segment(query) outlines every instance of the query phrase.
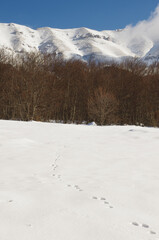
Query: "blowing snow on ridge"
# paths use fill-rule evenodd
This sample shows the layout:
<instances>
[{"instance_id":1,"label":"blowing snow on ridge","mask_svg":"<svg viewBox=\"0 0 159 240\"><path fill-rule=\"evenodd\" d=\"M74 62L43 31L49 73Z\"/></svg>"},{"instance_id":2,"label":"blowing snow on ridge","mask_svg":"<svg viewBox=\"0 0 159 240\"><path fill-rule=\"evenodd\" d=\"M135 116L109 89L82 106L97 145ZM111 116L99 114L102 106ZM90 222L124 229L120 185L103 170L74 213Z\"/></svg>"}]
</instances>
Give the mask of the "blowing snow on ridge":
<instances>
[{"instance_id":1,"label":"blowing snow on ridge","mask_svg":"<svg viewBox=\"0 0 159 240\"><path fill-rule=\"evenodd\" d=\"M76 59L86 60L93 59L98 61L113 60L119 60L128 57L138 57L148 61L158 60L159 56L159 35L158 31L159 17L159 5L151 15L149 19L140 22L135 26L128 25L124 30L106 31L97 31L86 28L64 29L55 29L47 27L41 28L34 30L28 27L11 23L0 23L0 47L16 53L21 53L25 51L29 52L36 51L40 51L44 53L50 53L55 52L58 54L62 54L65 59L75 58Z\"/></svg>"},{"instance_id":2,"label":"blowing snow on ridge","mask_svg":"<svg viewBox=\"0 0 159 240\"><path fill-rule=\"evenodd\" d=\"M159 19L159 4L156 9L151 15L149 19L140 22L135 26L128 25L121 33L119 38L120 38L121 43L123 42L126 47L138 57L143 57L147 60L149 59L153 59L153 58L158 60L159 54L159 35L158 31Z\"/></svg>"}]
</instances>

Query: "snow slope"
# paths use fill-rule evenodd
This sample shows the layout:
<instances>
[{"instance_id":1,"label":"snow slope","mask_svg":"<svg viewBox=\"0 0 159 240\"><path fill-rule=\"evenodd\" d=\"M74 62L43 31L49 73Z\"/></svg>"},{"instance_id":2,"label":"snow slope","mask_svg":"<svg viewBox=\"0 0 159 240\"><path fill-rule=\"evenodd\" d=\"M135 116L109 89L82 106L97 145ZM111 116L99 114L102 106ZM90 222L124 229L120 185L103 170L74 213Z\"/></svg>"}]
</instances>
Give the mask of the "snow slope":
<instances>
[{"instance_id":1,"label":"snow slope","mask_svg":"<svg viewBox=\"0 0 159 240\"><path fill-rule=\"evenodd\" d=\"M55 29L47 27L41 28L34 30L28 27L16 24L10 23L11 24L0 23L0 48L5 48L9 50L17 53L21 53L25 51L30 52L35 51L39 51L49 53L55 52L63 55L65 59L75 58L77 59L88 60L91 58L95 60L101 61L108 60L118 60L127 57L138 57L143 58L150 54L152 60L158 59L159 53L159 38L157 42L155 42L151 39L145 36L139 36L131 33L128 29L124 29L119 31L97 31L86 28L66 29L67 30L59 29Z\"/></svg>"},{"instance_id":2,"label":"snow slope","mask_svg":"<svg viewBox=\"0 0 159 240\"><path fill-rule=\"evenodd\" d=\"M49 240L53 239L58 240L103 240L107 239L112 240L155 240L159 239L159 162L158 158L159 154L159 129L130 126L115 126L103 127L79 125L66 125L49 123L27 122L5 121L0 120L0 214L0 239L11 240Z\"/></svg>"}]
</instances>

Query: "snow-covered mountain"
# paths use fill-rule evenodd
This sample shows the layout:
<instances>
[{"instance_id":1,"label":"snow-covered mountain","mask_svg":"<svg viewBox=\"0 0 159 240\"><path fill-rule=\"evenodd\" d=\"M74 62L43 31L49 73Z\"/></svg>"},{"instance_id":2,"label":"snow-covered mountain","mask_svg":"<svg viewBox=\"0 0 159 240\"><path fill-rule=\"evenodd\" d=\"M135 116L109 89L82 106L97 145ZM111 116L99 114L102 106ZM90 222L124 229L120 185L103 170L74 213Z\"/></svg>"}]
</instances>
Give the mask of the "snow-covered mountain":
<instances>
[{"instance_id":1,"label":"snow-covered mountain","mask_svg":"<svg viewBox=\"0 0 159 240\"><path fill-rule=\"evenodd\" d=\"M8 49L9 51L17 53L21 53L25 51L30 52L35 51L39 51L49 53L55 52L63 55L65 59L73 58L87 60L91 58L98 61L111 60L119 60L126 57L137 57L142 58L146 60L158 60L159 56L159 41L154 41L146 36L143 36L131 34L130 30L126 28L122 30L108 31L100 31L92 30L87 28L63 29L55 29L47 27L41 28L35 30L28 27L12 23L0 23L0 48Z\"/></svg>"}]
</instances>

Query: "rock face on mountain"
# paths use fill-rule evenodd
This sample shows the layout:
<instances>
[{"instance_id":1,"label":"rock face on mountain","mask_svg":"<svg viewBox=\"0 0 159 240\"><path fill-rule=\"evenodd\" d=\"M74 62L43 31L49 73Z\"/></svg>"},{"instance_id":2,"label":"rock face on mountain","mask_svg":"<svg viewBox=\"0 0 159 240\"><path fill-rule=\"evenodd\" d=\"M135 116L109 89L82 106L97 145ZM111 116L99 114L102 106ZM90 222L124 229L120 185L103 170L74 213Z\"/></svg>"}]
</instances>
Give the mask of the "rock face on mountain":
<instances>
[{"instance_id":1,"label":"rock face on mountain","mask_svg":"<svg viewBox=\"0 0 159 240\"><path fill-rule=\"evenodd\" d=\"M154 42L150 39L145 36L132 36L132 38L130 33L128 39L127 34L128 36L127 29L111 31L100 31L92 30L87 28L65 29L67 30L59 29L55 29L47 27L41 28L34 30L28 27L16 24L10 23L0 23L0 47L12 52L19 53L25 52L39 51L49 53L55 52L58 54L62 54L65 59L75 58L76 59L87 60L92 59L98 61L113 60L117 61L127 57L138 57L151 62L159 59L159 42Z\"/></svg>"}]
</instances>

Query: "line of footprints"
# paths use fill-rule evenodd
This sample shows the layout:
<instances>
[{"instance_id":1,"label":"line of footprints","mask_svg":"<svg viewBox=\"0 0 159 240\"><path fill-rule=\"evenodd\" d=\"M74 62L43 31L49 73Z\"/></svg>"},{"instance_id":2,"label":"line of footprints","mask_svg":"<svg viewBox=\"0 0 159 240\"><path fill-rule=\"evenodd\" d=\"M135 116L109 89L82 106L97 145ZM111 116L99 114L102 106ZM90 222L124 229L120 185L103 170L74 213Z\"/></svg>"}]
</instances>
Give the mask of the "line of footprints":
<instances>
[{"instance_id":1,"label":"line of footprints","mask_svg":"<svg viewBox=\"0 0 159 240\"><path fill-rule=\"evenodd\" d=\"M114 207L109 203L105 197L99 197L93 196L91 199L98 201L99 201L103 204L108 208L113 209ZM141 227L145 229L149 229L149 233L156 236L158 234L155 231L151 230L149 225L147 224L140 224L136 222L132 222L131 224L136 227ZM83 190L77 185L75 185L67 184L67 187L72 188L73 188L77 191L82 192ZM57 167L58 167L57 162L59 160L59 156L58 156L55 161L53 165L52 164L54 172L56 171ZM60 180L61 182L61 175L55 174L53 174L53 178L54 177Z\"/></svg>"},{"instance_id":2,"label":"line of footprints","mask_svg":"<svg viewBox=\"0 0 159 240\"><path fill-rule=\"evenodd\" d=\"M94 196L90 199L97 200L101 201L101 203L105 204L106 207L112 209L113 207L106 199L105 197L98 197ZM77 185L72 185L68 184L67 187L71 187L78 191L82 192L83 190Z\"/></svg>"},{"instance_id":3,"label":"line of footprints","mask_svg":"<svg viewBox=\"0 0 159 240\"><path fill-rule=\"evenodd\" d=\"M58 167L57 163L60 157L59 155L58 155L55 160L53 164L52 163L53 171L55 171Z\"/></svg>"},{"instance_id":4,"label":"line of footprints","mask_svg":"<svg viewBox=\"0 0 159 240\"><path fill-rule=\"evenodd\" d=\"M113 208L113 206L107 201L105 197L101 197L99 198L95 196L93 196L92 199L95 200L99 200L107 206L107 208ZM52 164L53 169L54 173L58 167L57 163L60 157L59 155L58 155L55 160L54 163L55 164ZM83 190L77 185L75 185L67 184L67 187L73 188L78 191L82 192ZM61 175L55 174L53 174L53 178L54 177L60 180L61 182Z\"/></svg>"},{"instance_id":5,"label":"line of footprints","mask_svg":"<svg viewBox=\"0 0 159 240\"><path fill-rule=\"evenodd\" d=\"M93 196L92 199L95 200L99 200L107 206L107 208L113 208L113 206L107 201L105 197L99 197ZM67 184L67 187L72 188L73 188L78 191L80 192L84 191L77 185L75 185ZM61 175L55 174L52 175L52 176L60 180L61 182ZM53 167L54 172L58 166L55 164L52 165Z\"/></svg>"},{"instance_id":6,"label":"line of footprints","mask_svg":"<svg viewBox=\"0 0 159 240\"><path fill-rule=\"evenodd\" d=\"M105 197L99 197L93 196L92 199L95 200L99 200L107 206L107 208L111 208L112 210L113 207L106 199ZM72 188L73 188L78 191L80 192L84 191L77 185L75 185L67 184L67 187ZM53 174L53 178L54 177L60 180L61 182L61 175L55 174ZM54 172L56 170L57 166L57 165L52 166L54 167Z\"/></svg>"},{"instance_id":7,"label":"line of footprints","mask_svg":"<svg viewBox=\"0 0 159 240\"><path fill-rule=\"evenodd\" d=\"M71 187L78 191L82 192L83 190L77 185L72 185L68 184L67 187Z\"/></svg>"},{"instance_id":8,"label":"line of footprints","mask_svg":"<svg viewBox=\"0 0 159 240\"><path fill-rule=\"evenodd\" d=\"M112 208L110 209L114 208L107 200L105 197L101 197L99 198L95 196L93 196L92 199L95 200L99 200L106 205L107 208Z\"/></svg>"},{"instance_id":9,"label":"line of footprints","mask_svg":"<svg viewBox=\"0 0 159 240\"><path fill-rule=\"evenodd\" d=\"M107 200L105 197L98 197L94 196L90 199L102 201L100 202L103 203L106 207L111 209L114 208ZM73 188L77 191L82 192L83 190L77 185L75 185L67 184L67 187L72 188ZM60 180L61 182L61 175L53 174L53 178L54 177Z\"/></svg>"},{"instance_id":10,"label":"line of footprints","mask_svg":"<svg viewBox=\"0 0 159 240\"><path fill-rule=\"evenodd\" d=\"M141 227L146 229L150 229L150 226L147 224L143 224L145 223L141 224L137 223L138 222L132 222L131 224L136 227ZM149 233L153 235L156 235L157 233L155 231L151 230L149 230Z\"/></svg>"}]
</instances>

